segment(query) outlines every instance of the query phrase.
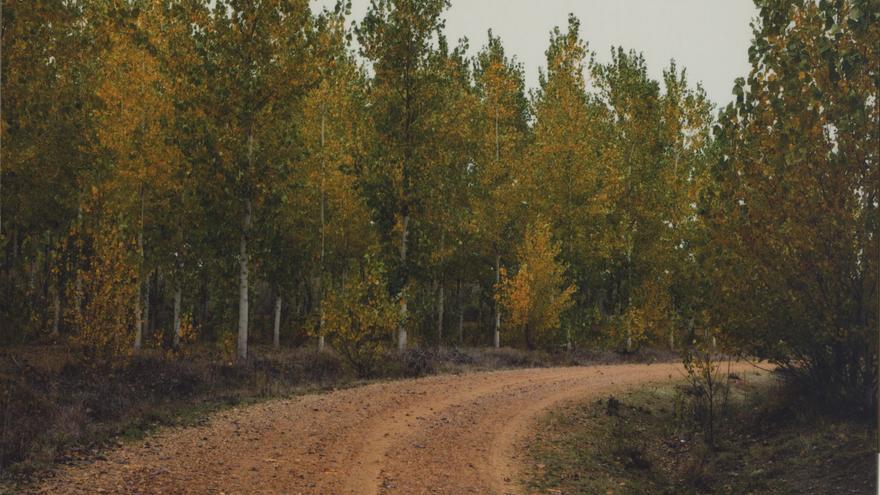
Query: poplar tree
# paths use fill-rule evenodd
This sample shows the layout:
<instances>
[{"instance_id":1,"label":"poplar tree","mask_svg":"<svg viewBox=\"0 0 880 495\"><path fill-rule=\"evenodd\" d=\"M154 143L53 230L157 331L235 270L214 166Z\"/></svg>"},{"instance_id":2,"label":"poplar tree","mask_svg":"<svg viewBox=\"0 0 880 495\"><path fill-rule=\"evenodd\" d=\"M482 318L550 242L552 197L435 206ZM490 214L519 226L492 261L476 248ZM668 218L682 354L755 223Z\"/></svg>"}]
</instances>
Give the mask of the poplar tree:
<instances>
[{"instance_id":1,"label":"poplar tree","mask_svg":"<svg viewBox=\"0 0 880 495\"><path fill-rule=\"evenodd\" d=\"M408 303L407 296L411 278L413 253L409 252L414 221L413 216L423 207L423 191L431 186L424 180L430 159L427 152L432 131L427 126L429 115L437 111L435 96L438 89L428 68L432 37L443 28L442 11L449 6L448 0L372 0L367 14L356 30L363 56L371 61L375 73L371 90L372 109L378 138L378 188L389 188L390 192L384 192L373 200L381 203L382 223L387 240L397 245L397 270L393 285L399 296L401 316L397 337L398 350L407 348Z\"/></svg>"},{"instance_id":2,"label":"poplar tree","mask_svg":"<svg viewBox=\"0 0 880 495\"><path fill-rule=\"evenodd\" d=\"M207 61L211 93L210 104L206 109L211 120L218 173L223 178L220 205L239 219L238 238L239 289L237 354L240 361L247 358L249 321L249 297L253 235L259 235L266 209L262 208L271 200L291 162L290 156L292 113L310 83L311 74L305 70L307 63L307 37L311 24L311 16L306 0L273 0L258 2L238 0L224 0L216 3L209 25L202 27L208 34Z\"/></svg>"},{"instance_id":3,"label":"poplar tree","mask_svg":"<svg viewBox=\"0 0 880 495\"><path fill-rule=\"evenodd\" d=\"M706 262L716 289L709 304L711 323L726 330L725 335L737 348L775 362L793 374L808 379L823 396L869 407L876 407L878 325L878 206L880 131L880 86L877 79L880 50L880 11L875 2L762 1L750 54L752 72L734 83L735 101L722 112L716 131L720 149L712 171L718 186L703 204L711 233L711 258Z\"/></svg>"},{"instance_id":4,"label":"poplar tree","mask_svg":"<svg viewBox=\"0 0 880 495\"><path fill-rule=\"evenodd\" d=\"M525 92L524 71L521 64L506 56L501 40L489 31L487 43L474 59L475 90L479 99L478 120L476 127L475 172L476 182L473 213L475 228L481 251L492 268L493 280L491 286L498 286L501 277L502 257L508 254L522 230L521 219L525 217L524 192L526 172L523 158L529 138L529 110ZM496 303L494 307L493 344L496 348L501 346L501 307Z\"/></svg>"}]
</instances>

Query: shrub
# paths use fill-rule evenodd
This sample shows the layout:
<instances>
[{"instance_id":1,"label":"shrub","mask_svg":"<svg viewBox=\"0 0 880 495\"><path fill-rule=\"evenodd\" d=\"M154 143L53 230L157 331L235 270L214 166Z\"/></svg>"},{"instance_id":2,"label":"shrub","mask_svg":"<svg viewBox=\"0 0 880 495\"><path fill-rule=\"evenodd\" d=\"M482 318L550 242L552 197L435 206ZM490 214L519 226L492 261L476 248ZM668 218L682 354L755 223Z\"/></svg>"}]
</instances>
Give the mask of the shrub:
<instances>
[{"instance_id":1,"label":"shrub","mask_svg":"<svg viewBox=\"0 0 880 495\"><path fill-rule=\"evenodd\" d=\"M521 246L517 250L518 269L515 275L510 275L502 270L500 283L495 296L507 315L508 324L518 338L530 349L551 344L553 334L559 327L561 314L573 305L574 285L566 286L565 273L567 266L557 261L562 246L553 242L549 224L539 223L529 228Z\"/></svg>"},{"instance_id":2,"label":"shrub","mask_svg":"<svg viewBox=\"0 0 880 495\"><path fill-rule=\"evenodd\" d=\"M714 447L715 432L721 408L726 402L729 391L729 378L720 371L721 357L715 350L714 337L708 332L701 338L691 339L691 345L686 347L683 352L682 361L686 372L689 385L687 392L690 398L690 415L702 425L706 443L710 448Z\"/></svg>"},{"instance_id":3,"label":"shrub","mask_svg":"<svg viewBox=\"0 0 880 495\"><path fill-rule=\"evenodd\" d=\"M135 252L133 245L124 240L116 228L104 228L94 236L94 255L90 268L79 272L80 283L71 286L72 300L81 302L70 309L68 316L75 330L73 337L74 342L81 345L87 355L87 361L99 365L117 364L131 356L134 342L131 329L135 326L134 307L139 302L138 275L130 253Z\"/></svg>"},{"instance_id":4,"label":"shrub","mask_svg":"<svg viewBox=\"0 0 880 495\"><path fill-rule=\"evenodd\" d=\"M365 258L360 272L348 278L341 288L331 291L324 300L324 327L331 345L358 376L365 377L375 373L379 360L389 347L392 332L397 328L400 315L395 299L389 295L383 266L369 254Z\"/></svg>"}]
</instances>

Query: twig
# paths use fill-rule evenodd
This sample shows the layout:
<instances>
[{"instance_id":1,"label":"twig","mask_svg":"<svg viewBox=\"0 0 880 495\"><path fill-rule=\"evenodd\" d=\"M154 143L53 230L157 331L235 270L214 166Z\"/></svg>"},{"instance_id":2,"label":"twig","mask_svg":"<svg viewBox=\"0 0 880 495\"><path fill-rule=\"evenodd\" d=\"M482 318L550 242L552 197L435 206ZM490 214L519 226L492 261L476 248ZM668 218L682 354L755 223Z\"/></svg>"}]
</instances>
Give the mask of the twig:
<instances>
[{"instance_id":1,"label":"twig","mask_svg":"<svg viewBox=\"0 0 880 495\"><path fill-rule=\"evenodd\" d=\"M744 357L741 358L749 364L756 368L769 373L772 373L774 370L764 368L752 362L748 359Z\"/></svg>"}]
</instances>

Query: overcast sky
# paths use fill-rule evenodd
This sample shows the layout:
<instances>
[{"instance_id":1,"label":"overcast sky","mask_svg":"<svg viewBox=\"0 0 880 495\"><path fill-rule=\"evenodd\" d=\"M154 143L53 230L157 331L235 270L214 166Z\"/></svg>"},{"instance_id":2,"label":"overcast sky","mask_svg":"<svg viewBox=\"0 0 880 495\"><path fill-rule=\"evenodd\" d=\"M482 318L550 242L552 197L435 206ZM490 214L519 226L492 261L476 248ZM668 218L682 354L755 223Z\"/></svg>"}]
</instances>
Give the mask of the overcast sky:
<instances>
[{"instance_id":1,"label":"overcast sky","mask_svg":"<svg viewBox=\"0 0 880 495\"><path fill-rule=\"evenodd\" d=\"M719 106L730 102L734 78L747 75L749 69L747 53L751 37L750 21L757 13L752 0L452 0L452 6L445 14L447 36L452 44L461 37L467 37L473 54L485 44L488 28L500 36L509 55L515 55L525 68L527 85L531 88L537 86L538 66L545 66L545 50L548 44L549 33L554 26L566 27L568 13L573 13L581 20L581 34L601 61L609 61L611 45L635 49L644 53L652 77L659 79L663 68L674 58L679 66L686 68L691 83L701 82L710 98ZM352 0L352 20L361 20L369 4L369 0ZM314 9L333 5L336 0L311 0Z\"/></svg>"}]
</instances>

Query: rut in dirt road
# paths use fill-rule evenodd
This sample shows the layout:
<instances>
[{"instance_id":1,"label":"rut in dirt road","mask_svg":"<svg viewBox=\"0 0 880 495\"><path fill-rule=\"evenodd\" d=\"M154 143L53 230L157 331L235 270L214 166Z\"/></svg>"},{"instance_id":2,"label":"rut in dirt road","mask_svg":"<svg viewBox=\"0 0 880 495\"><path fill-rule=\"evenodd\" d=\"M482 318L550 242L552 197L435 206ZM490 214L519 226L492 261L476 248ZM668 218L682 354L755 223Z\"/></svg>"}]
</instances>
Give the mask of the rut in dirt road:
<instances>
[{"instance_id":1,"label":"rut in dirt road","mask_svg":"<svg viewBox=\"0 0 880 495\"><path fill-rule=\"evenodd\" d=\"M379 383L357 388L264 403L217 413L203 426L164 430L141 442L109 452L105 458L86 465L66 467L30 491L34 493L184 493L389 494L520 494L518 479L520 450L529 437L529 428L538 413L561 401L604 394L632 385L681 377L681 367L673 364L618 365L502 371Z\"/></svg>"}]
</instances>

